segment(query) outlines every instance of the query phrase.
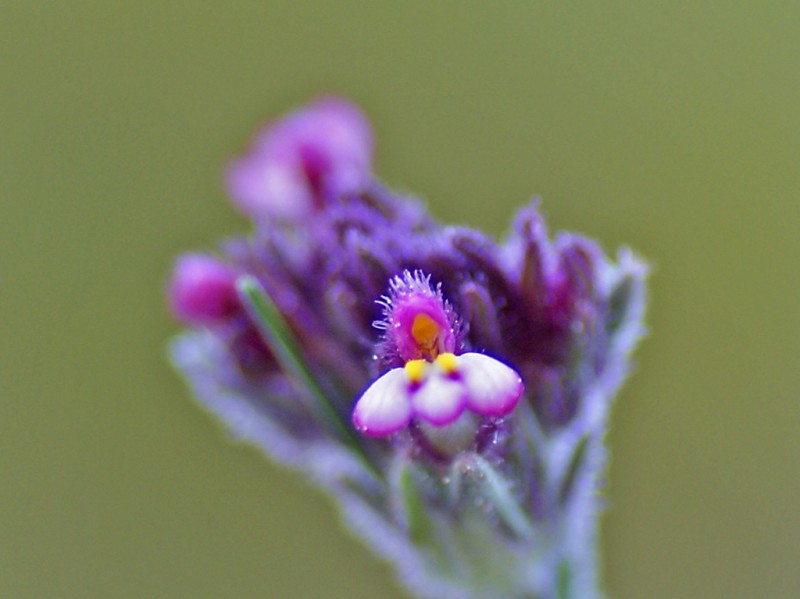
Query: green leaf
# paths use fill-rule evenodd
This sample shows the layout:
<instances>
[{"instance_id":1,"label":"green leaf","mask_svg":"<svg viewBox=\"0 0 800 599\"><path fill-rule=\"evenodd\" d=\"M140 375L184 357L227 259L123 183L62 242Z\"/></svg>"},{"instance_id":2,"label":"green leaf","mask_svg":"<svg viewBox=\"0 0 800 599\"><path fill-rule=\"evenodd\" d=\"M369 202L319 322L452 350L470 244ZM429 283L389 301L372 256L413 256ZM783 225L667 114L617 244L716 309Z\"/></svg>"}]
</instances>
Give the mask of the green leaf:
<instances>
[{"instance_id":1,"label":"green leaf","mask_svg":"<svg viewBox=\"0 0 800 599\"><path fill-rule=\"evenodd\" d=\"M572 574L570 566L566 560L561 560L558 567L557 590L557 595L558 599L568 599L572 596L571 589L571 582Z\"/></svg>"},{"instance_id":2,"label":"green leaf","mask_svg":"<svg viewBox=\"0 0 800 599\"><path fill-rule=\"evenodd\" d=\"M576 443L565 471L562 476L558 490L558 502L563 505L567 500L581 466L583 463L588 445L589 435L583 435Z\"/></svg>"},{"instance_id":3,"label":"green leaf","mask_svg":"<svg viewBox=\"0 0 800 599\"><path fill-rule=\"evenodd\" d=\"M246 275L237 280L237 292L254 320L257 327L283 371L294 383L299 385L308 392L311 400L308 405L314 417L325 426L337 437L359 454L375 474L375 470L350 426L344 423L330 402L304 361L292 334L274 303L259 282L252 276Z\"/></svg>"},{"instance_id":4,"label":"green leaf","mask_svg":"<svg viewBox=\"0 0 800 599\"><path fill-rule=\"evenodd\" d=\"M398 488L404 516L410 539L416 544L421 544L430 536L431 524L422 498L416 483L413 468L410 462L404 461L400 466L398 474Z\"/></svg>"},{"instance_id":5,"label":"green leaf","mask_svg":"<svg viewBox=\"0 0 800 599\"><path fill-rule=\"evenodd\" d=\"M487 499L491 502L499 517L510 530L520 538L527 538L532 535L533 529L529 519L516 500L511 492L510 485L503 475L501 474L480 456L476 454L473 459L476 467L482 477Z\"/></svg>"}]
</instances>

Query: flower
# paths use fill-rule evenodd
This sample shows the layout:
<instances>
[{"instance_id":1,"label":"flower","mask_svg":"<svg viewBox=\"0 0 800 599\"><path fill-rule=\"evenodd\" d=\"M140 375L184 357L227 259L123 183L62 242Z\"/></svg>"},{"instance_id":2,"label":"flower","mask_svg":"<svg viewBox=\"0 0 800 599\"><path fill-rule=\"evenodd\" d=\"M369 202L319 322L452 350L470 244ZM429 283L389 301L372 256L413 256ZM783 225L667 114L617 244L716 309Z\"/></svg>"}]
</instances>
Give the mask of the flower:
<instances>
[{"instance_id":1,"label":"flower","mask_svg":"<svg viewBox=\"0 0 800 599\"><path fill-rule=\"evenodd\" d=\"M323 207L326 203L340 195L358 191L369 179L372 157L372 135L368 122L355 106L340 98L329 97L320 99L263 130L255 139L249 152L229 165L226 175L227 188L235 205L244 213L255 218L274 218L299 219Z\"/></svg>"},{"instance_id":2,"label":"flower","mask_svg":"<svg viewBox=\"0 0 800 599\"><path fill-rule=\"evenodd\" d=\"M236 282L240 270L216 257L200 253L187 253L180 256L175 262L167 293L171 310L174 316L186 324L211 330L226 343L239 373L259 378L266 372L275 369L275 363L271 352L247 315L236 290Z\"/></svg>"},{"instance_id":3,"label":"flower","mask_svg":"<svg viewBox=\"0 0 800 599\"><path fill-rule=\"evenodd\" d=\"M381 299L384 309L384 319L373 324L386 333L382 350L395 352L404 362L403 367L393 368L374 381L356 403L352 418L356 429L368 436L386 436L405 428L413 417L437 427L453 424L466 409L481 416L501 417L512 411L523 392L522 379L512 368L489 356L473 352L456 355L457 338L461 333L459 322L451 306L444 301L440 286L434 291L430 284L430 277L417 270L413 275L407 271L391 280L391 295Z\"/></svg>"},{"instance_id":4,"label":"flower","mask_svg":"<svg viewBox=\"0 0 800 599\"><path fill-rule=\"evenodd\" d=\"M206 254L188 253L179 257L175 263L168 293L172 312L177 318L188 324L208 324L221 321L242 310L235 289L236 271L232 266Z\"/></svg>"}]
</instances>

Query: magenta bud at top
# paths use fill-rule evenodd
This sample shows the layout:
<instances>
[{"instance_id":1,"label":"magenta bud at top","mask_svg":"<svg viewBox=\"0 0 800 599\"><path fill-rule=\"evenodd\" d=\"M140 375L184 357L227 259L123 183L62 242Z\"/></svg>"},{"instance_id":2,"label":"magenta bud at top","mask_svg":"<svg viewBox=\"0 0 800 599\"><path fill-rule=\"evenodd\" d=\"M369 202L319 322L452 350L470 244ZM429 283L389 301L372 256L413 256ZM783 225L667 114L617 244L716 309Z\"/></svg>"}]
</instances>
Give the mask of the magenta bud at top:
<instances>
[{"instance_id":1,"label":"magenta bud at top","mask_svg":"<svg viewBox=\"0 0 800 599\"><path fill-rule=\"evenodd\" d=\"M189 324L211 324L232 316L240 311L240 304L235 290L236 272L231 266L211 256L197 253L183 254L176 260L169 285L168 294L171 310L177 318Z\"/></svg>"},{"instance_id":2,"label":"magenta bud at top","mask_svg":"<svg viewBox=\"0 0 800 599\"><path fill-rule=\"evenodd\" d=\"M370 178L372 163L372 134L368 121L356 106L340 98L323 97L269 125L258 135L247 153L230 164L226 174L227 189L234 203L247 215L258 218L301 219L321 208L329 201L345 194L359 191Z\"/></svg>"}]
</instances>

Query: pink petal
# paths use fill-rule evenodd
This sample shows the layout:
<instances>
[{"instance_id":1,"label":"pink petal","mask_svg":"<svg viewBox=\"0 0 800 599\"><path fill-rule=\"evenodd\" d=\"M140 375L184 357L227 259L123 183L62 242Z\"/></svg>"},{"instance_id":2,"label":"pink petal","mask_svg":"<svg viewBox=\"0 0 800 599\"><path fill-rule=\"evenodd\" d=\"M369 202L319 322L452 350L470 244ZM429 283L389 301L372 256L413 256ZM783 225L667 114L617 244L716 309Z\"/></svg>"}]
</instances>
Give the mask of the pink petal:
<instances>
[{"instance_id":1,"label":"pink petal","mask_svg":"<svg viewBox=\"0 0 800 599\"><path fill-rule=\"evenodd\" d=\"M479 414L487 416L501 416L511 412L516 405L523 392L524 388L520 375L516 371L499 361L486 355L475 353L466 353L457 357L458 371L461 375L467 391L467 404L470 410Z\"/></svg>"},{"instance_id":2,"label":"pink petal","mask_svg":"<svg viewBox=\"0 0 800 599\"><path fill-rule=\"evenodd\" d=\"M397 368L387 372L375 381L363 394L356 404L352 418L354 426L364 435L374 437L387 436L405 427L411 419L411 407L408 397L408 383L407 378L402 368Z\"/></svg>"},{"instance_id":3,"label":"pink petal","mask_svg":"<svg viewBox=\"0 0 800 599\"><path fill-rule=\"evenodd\" d=\"M465 390L461 381L451 379L442 373L436 373L428 378L417 391L412 394L411 401L415 415L435 426L443 426L454 422L461 414L465 406Z\"/></svg>"}]
</instances>

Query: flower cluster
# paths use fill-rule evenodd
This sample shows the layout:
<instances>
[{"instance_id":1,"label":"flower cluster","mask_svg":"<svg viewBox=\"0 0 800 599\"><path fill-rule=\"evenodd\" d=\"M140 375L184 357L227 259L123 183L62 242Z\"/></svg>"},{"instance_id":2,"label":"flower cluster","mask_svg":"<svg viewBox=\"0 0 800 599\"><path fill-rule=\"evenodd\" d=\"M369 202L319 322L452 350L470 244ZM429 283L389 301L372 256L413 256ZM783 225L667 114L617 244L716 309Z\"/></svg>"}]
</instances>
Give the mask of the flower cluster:
<instances>
[{"instance_id":1,"label":"flower cluster","mask_svg":"<svg viewBox=\"0 0 800 599\"><path fill-rule=\"evenodd\" d=\"M350 527L397 567L402 583L422 597L598 597L594 538L605 453L603 442L610 402L627 372L629 353L642 333L644 265L626 249L612 262L593 241L564 232L549 238L535 201L519 211L508 234L499 243L474 229L439 225L418 200L387 190L372 173L372 133L364 114L344 99L328 97L316 101L267 126L227 169L227 188L233 204L253 220L250 234L223 242L216 253L191 253L177 258L168 290L171 311L190 328L173 342L170 355L200 402L236 435L257 445L275 460L302 470L336 499Z\"/></svg>"}]
</instances>

